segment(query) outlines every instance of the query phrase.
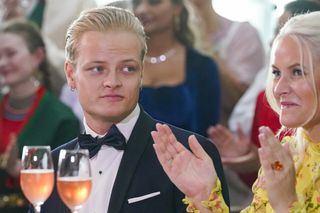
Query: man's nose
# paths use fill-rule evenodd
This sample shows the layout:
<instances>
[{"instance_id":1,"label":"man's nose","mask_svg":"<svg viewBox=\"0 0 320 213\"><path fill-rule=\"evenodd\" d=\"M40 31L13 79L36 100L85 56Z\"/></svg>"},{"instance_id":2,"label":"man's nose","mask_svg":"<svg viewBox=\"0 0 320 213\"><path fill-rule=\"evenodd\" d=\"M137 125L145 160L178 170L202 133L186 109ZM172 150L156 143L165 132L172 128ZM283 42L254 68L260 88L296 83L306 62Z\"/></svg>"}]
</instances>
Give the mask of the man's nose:
<instances>
[{"instance_id":1,"label":"man's nose","mask_svg":"<svg viewBox=\"0 0 320 213\"><path fill-rule=\"evenodd\" d=\"M2 56L0 56L0 67L3 67L7 64L8 60L6 57Z\"/></svg>"},{"instance_id":2,"label":"man's nose","mask_svg":"<svg viewBox=\"0 0 320 213\"><path fill-rule=\"evenodd\" d=\"M121 81L121 80L118 73L116 72L118 71L112 71L114 72L110 72L105 76L104 77L103 82L103 86L106 87L113 88L118 87L122 84Z\"/></svg>"}]
</instances>

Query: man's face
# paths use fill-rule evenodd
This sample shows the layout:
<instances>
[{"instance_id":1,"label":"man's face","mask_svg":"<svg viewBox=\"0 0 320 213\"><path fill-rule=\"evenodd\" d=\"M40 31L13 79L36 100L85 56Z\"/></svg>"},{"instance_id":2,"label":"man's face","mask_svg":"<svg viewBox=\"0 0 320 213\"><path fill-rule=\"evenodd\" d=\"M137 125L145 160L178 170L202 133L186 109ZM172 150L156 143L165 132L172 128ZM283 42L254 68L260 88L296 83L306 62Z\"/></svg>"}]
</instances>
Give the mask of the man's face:
<instances>
[{"instance_id":1,"label":"man's face","mask_svg":"<svg viewBox=\"0 0 320 213\"><path fill-rule=\"evenodd\" d=\"M117 31L111 31L101 32L93 31L85 32L81 37L77 47L75 65L67 63L65 66L66 73L69 86L76 89L88 125L92 127L97 122L112 123L116 123L122 120L132 112L138 101L139 91L141 83L142 72L143 66L140 58L141 46L136 35L127 31L119 30Z\"/></svg>"}]
</instances>

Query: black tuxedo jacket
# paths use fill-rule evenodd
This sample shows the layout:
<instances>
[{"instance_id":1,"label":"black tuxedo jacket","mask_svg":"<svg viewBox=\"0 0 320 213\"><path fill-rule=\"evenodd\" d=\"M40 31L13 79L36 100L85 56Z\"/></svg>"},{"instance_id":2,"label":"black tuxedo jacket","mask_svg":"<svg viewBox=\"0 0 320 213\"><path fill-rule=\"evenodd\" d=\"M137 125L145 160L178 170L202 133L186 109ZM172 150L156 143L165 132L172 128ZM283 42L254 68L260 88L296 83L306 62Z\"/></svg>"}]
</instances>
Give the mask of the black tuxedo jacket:
<instances>
[{"instance_id":1,"label":"black tuxedo jacket","mask_svg":"<svg viewBox=\"0 0 320 213\"><path fill-rule=\"evenodd\" d=\"M158 160L152 145L154 143L150 133L151 131L155 130L156 121L149 116L141 109L139 117L128 142L126 150L124 152L116 178L112 191L109 207L105 212L112 213L186 213L186 207L181 200L185 197L169 179L162 168ZM205 138L198 135L196 135L197 138L213 160L217 173L222 185L223 195L226 203L229 205L229 200L226 182L224 177L223 170L219 154L215 146ZM53 192L47 201L42 205L41 213L71 213L58 196L56 185ZM52 151L52 155L55 166L55 171L57 171L58 154L61 149L74 149L77 145L77 138L68 143ZM188 136L194 133L170 126L178 140L186 146L188 146ZM133 202L129 203L127 199L139 197L152 193L159 194L150 198L141 200L137 202Z\"/></svg>"}]
</instances>

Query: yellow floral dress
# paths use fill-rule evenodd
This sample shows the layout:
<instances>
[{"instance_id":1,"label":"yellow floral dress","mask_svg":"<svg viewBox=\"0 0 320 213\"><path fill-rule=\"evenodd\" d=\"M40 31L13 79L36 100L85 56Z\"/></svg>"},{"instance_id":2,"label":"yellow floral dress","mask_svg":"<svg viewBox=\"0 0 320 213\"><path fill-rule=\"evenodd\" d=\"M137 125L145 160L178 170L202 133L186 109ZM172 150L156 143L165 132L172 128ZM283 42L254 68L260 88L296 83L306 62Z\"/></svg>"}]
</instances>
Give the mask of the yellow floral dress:
<instances>
[{"instance_id":1,"label":"yellow floral dress","mask_svg":"<svg viewBox=\"0 0 320 213\"><path fill-rule=\"evenodd\" d=\"M314 143L306 136L303 137L307 143L307 147L305 151L304 158L301 164L297 169L296 174L296 190L298 197L298 201L294 203L290 209L289 213L313 213L320 212L320 143ZM254 195L252 203L245 209L240 212L242 213L275 213L268 201L267 192L263 188L264 182L264 178L262 173L260 169L259 175L257 179L252 188ZM213 192L218 193L214 196L209 196L217 198L213 200L211 198L207 201L203 201L202 204L207 204L209 200L209 202L215 203L219 203L223 202L223 198L220 190L216 189L219 185L218 183ZM283 139L281 143L289 143L293 146L294 150L297 146L295 138L288 136ZM214 212L229 212L229 209L224 205L218 205L222 208L217 211L211 211ZM190 205L188 206L193 206L191 200L190 202L184 202ZM194 208L193 211L187 211L190 212L200 212ZM296 164L298 157L293 157ZM208 205L203 206L209 209Z\"/></svg>"}]
</instances>

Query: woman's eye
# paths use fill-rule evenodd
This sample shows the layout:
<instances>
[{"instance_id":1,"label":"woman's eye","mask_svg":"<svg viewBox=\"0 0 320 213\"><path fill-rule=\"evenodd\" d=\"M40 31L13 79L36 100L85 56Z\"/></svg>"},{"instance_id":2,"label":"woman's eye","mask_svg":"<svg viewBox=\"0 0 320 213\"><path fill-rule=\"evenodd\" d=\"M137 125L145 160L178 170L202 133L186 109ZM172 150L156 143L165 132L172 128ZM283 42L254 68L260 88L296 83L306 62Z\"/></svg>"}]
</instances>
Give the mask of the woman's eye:
<instances>
[{"instance_id":1,"label":"woman's eye","mask_svg":"<svg viewBox=\"0 0 320 213\"><path fill-rule=\"evenodd\" d=\"M279 70L272 70L272 73L274 77L279 77L280 75L281 74Z\"/></svg>"},{"instance_id":2,"label":"woman's eye","mask_svg":"<svg viewBox=\"0 0 320 213\"><path fill-rule=\"evenodd\" d=\"M141 0L133 0L132 3L133 6L136 7L141 3Z\"/></svg>"},{"instance_id":3,"label":"woman's eye","mask_svg":"<svg viewBox=\"0 0 320 213\"><path fill-rule=\"evenodd\" d=\"M147 0L147 3L152 6L155 5L160 4L162 0ZM136 7L142 3L142 0L133 0L132 3L134 7Z\"/></svg>"},{"instance_id":4,"label":"woman's eye","mask_svg":"<svg viewBox=\"0 0 320 213\"><path fill-rule=\"evenodd\" d=\"M16 51L12 51L14 50L11 51L7 51L6 54L7 57L13 57L16 53Z\"/></svg>"},{"instance_id":5,"label":"woman's eye","mask_svg":"<svg viewBox=\"0 0 320 213\"><path fill-rule=\"evenodd\" d=\"M303 74L302 70L300 69L294 69L293 71L293 75L296 76L302 76Z\"/></svg>"}]
</instances>

